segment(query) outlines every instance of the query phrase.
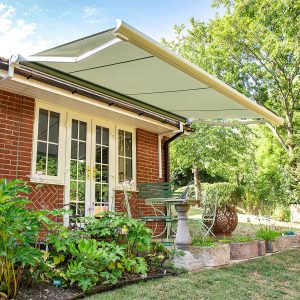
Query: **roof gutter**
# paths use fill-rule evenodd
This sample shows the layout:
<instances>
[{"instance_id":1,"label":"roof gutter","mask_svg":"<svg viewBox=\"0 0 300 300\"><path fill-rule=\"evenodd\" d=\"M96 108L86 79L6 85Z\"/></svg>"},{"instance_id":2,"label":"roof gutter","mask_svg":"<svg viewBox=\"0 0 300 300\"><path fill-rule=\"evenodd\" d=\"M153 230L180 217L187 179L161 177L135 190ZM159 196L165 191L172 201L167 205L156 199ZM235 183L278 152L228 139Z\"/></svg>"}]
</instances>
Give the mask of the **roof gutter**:
<instances>
[{"instance_id":1,"label":"roof gutter","mask_svg":"<svg viewBox=\"0 0 300 300\"><path fill-rule=\"evenodd\" d=\"M157 57L172 66L210 87L239 104L258 114L268 121L273 123L276 125L283 125L284 121L269 110L254 102L229 86L220 80L214 77L200 68L174 53L157 42L129 25L121 20L117 20L117 27L113 32L116 37L126 42L129 42Z\"/></svg>"},{"instance_id":2,"label":"roof gutter","mask_svg":"<svg viewBox=\"0 0 300 300\"><path fill-rule=\"evenodd\" d=\"M25 66L19 65L15 56L11 56L13 57L8 61L4 61L0 59L0 69L5 69L9 72L4 78L3 76L2 81L13 78L14 74L17 74L26 77L28 81L31 79L51 85L60 88L73 94L77 94L88 97L95 100L105 103L110 106L114 105L113 106L133 112L141 116L147 117L178 128L180 127L180 121L173 119L162 114L157 113L145 108L121 100L115 97L86 88L78 84L73 83L44 73Z\"/></svg>"}]
</instances>

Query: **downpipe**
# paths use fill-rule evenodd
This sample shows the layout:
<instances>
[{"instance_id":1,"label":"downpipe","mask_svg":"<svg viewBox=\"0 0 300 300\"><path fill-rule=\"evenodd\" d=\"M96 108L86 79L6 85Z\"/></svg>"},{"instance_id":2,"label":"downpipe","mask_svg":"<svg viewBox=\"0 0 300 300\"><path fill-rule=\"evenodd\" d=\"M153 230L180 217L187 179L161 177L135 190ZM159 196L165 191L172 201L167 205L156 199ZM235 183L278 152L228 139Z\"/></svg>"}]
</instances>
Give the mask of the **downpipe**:
<instances>
[{"instance_id":1,"label":"downpipe","mask_svg":"<svg viewBox=\"0 0 300 300\"><path fill-rule=\"evenodd\" d=\"M169 182L169 145L170 143L179 137L184 133L183 123L181 121L180 123L180 129L176 131L172 132L175 134L173 136L166 141L165 140L164 147L164 156L165 154L164 167L165 174L164 178L165 182Z\"/></svg>"}]
</instances>

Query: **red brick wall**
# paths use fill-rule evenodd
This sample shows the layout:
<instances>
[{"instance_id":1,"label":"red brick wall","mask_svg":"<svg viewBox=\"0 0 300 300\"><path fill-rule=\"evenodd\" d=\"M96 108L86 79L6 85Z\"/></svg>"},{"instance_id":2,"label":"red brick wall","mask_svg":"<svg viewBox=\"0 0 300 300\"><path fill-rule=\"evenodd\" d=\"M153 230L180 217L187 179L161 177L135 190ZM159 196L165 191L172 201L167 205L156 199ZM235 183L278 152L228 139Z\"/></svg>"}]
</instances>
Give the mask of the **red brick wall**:
<instances>
[{"instance_id":1,"label":"red brick wall","mask_svg":"<svg viewBox=\"0 0 300 300\"><path fill-rule=\"evenodd\" d=\"M31 98L14 94L0 90L0 178L7 178L8 180L18 178L28 181L31 170L32 142L33 135L34 107L35 101ZM136 148L137 170L137 183L144 182L154 182L163 180L158 178L158 135L141 129L137 129L136 134L137 150ZM57 185L45 185L39 188L32 183L33 191L30 196L36 209L48 209L59 208L63 206L64 187ZM132 212L135 217L154 214L150 206L145 205L144 201L137 200L136 194L130 201ZM117 193L116 198L116 211L125 211L124 202L122 193ZM162 148L162 165L164 167L164 152Z\"/></svg>"},{"instance_id":2,"label":"red brick wall","mask_svg":"<svg viewBox=\"0 0 300 300\"><path fill-rule=\"evenodd\" d=\"M136 151L137 177L137 183L148 182L154 182L163 181L164 175L164 159L163 142L162 145L162 156L163 178L161 179L159 178L158 157L158 134L141 129L136 129L136 142L137 146ZM142 200L137 198L135 193L130 200L130 205L132 214L136 217L150 215L154 215L153 209ZM122 193L117 193L115 198L116 210L119 211L125 211L126 209L124 205L124 197ZM155 229L156 233L161 232L164 228L163 224L153 224L149 223L149 225L153 230ZM162 206L160 209L164 209Z\"/></svg>"},{"instance_id":3,"label":"red brick wall","mask_svg":"<svg viewBox=\"0 0 300 300\"><path fill-rule=\"evenodd\" d=\"M0 178L5 178L9 180L17 178L28 181L31 170L32 142L33 135L34 107L35 101L31 98L14 94L1 90L0 91ZM62 207L63 203L63 186L51 185L45 185L37 190L36 185L32 184L33 190L30 196L33 202L33 206L38 209L42 208L49 209Z\"/></svg>"}]
</instances>

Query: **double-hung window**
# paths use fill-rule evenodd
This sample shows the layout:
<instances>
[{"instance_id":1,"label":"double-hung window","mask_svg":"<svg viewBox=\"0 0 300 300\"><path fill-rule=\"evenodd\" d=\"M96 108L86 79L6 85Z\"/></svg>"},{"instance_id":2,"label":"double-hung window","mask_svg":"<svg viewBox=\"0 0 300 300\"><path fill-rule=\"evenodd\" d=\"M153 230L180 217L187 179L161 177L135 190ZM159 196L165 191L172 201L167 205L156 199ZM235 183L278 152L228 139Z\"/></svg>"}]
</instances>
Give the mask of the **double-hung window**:
<instances>
[{"instance_id":1,"label":"double-hung window","mask_svg":"<svg viewBox=\"0 0 300 300\"><path fill-rule=\"evenodd\" d=\"M41 182L63 184L63 145L64 141L63 137L64 131L63 124L65 121L65 113L58 110L50 106L37 104L36 106L35 125L35 129L33 151L32 169L31 180Z\"/></svg>"},{"instance_id":2,"label":"double-hung window","mask_svg":"<svg viewBox=\"0 0 300 300\"><path fill-rule=\"evenodd\" d=\"M131 180L135 180L135 135L132 130L121 128L117 128L118 144L118 183L121 183L125 181Z\"/></svg>"}]
</instances>

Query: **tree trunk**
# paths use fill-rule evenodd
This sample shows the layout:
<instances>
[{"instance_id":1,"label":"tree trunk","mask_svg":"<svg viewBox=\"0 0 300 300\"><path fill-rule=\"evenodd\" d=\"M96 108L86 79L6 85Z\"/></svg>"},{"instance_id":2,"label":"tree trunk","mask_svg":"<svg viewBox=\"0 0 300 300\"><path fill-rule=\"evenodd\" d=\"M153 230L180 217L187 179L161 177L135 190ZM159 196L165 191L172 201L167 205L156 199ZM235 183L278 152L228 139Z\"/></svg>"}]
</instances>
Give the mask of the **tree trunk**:
<instances>
[{"instance_id":1,"label":"tree trunk","mask_svg":"<svg viewBox=\"0 0 300 300\"><path fill-rule=\"evenodd\" d=\"M198 204L200 207L201 203L201 189L200 178L199 169L198 167L194 167L193 169L194 179L195 195L195 197L198 201L199 199L199 204Z\"/></svg>"}]
</instances>

